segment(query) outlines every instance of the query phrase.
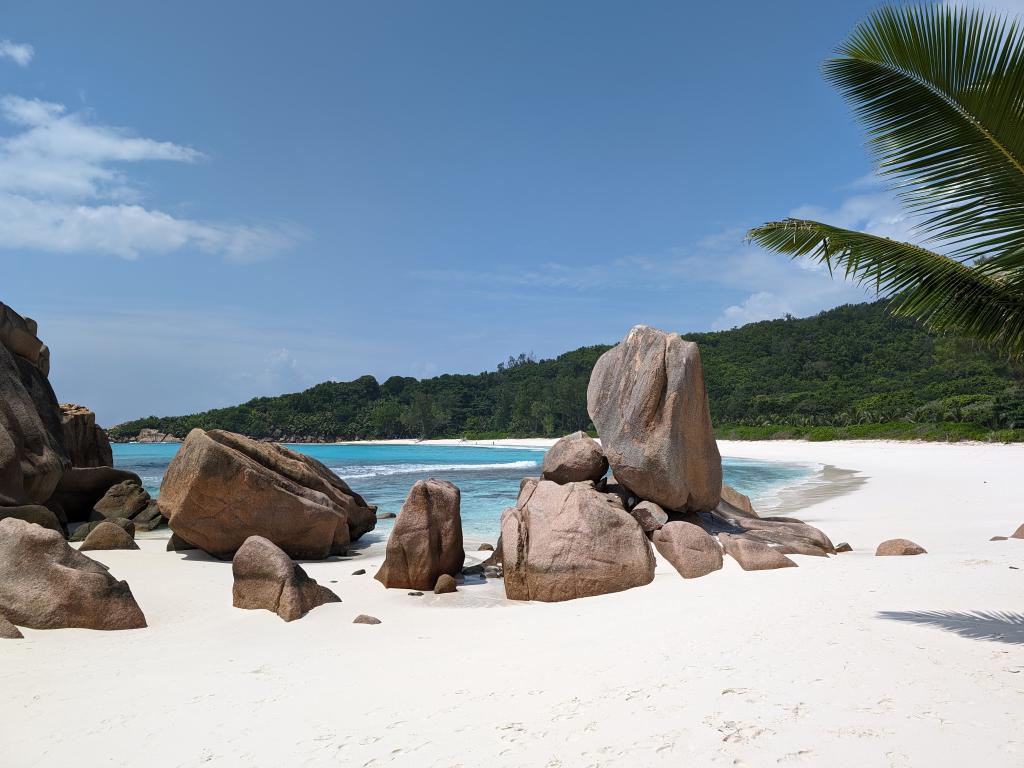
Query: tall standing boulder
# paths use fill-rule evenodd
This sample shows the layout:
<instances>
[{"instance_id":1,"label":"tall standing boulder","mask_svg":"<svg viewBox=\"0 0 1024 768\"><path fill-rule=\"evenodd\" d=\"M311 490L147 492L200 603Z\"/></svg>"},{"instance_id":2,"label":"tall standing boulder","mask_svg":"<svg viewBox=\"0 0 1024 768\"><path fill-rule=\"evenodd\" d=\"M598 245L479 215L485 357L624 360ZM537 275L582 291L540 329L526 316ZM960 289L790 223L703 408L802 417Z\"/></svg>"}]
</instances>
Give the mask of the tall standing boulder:
<instances>
[{"instance_id":1,"label":"tall standing boulder","mask_svg":"<svg viewBox=\"0 0 1024 768\"><path fill-rule=\"evenodd\" d=\"M432 590L443 573L456 577L461 571L465 557L461 520L461 495L459 489L450 482L431 478L415 482L398 515L387 544L385 560L375 577L386 587L419 590Z\"/></svg>"},{"instance_id":2,"label":"tall standing boulder","mask_svg":"<svg viewBox=\"0 0 1024 768\"><path fill-rule=\"evenodd\" d=\"M592 481L596 482L604 476L608 469L608 462L599 443L584 432L580 431L559 439L546 453L543 459L541 477L559 483Z\"/></svg>"},{"instance_id":3,"label":"tall standing boulder","mask_svg":"<svg viewBox=\"0 0 1024 768\"><path fill-rule=\"evenodd\" d=\"M46 502L70 463L62 446L62 431L57 400L40 365L45 360L48 370L48 353L41 352L46 347L28 331L34 326L0 303L0 507Z\"/></svg>"},{"instance_id":4,"label":"tall standing boulder","mask_svg":"<svg viewBox=\"0 0 1024 768\"><path fill-rule=\"evenodd\" d=\"M616 592L650 583L654 578L655 561L649 542L641 526L625 509L619 495L597 491L591 483L558 484L550 481L525 480L516 506L505 510L501 523L501 544L506 596L510 599L552 602Z\"/></svg>"},{"instance_id":5,"label":"tall standing boulder","mask_svg":"<svg viewBox=\"0 0 1024 768\"><path fill-rule=\"evenodd\" d=\"M94 411L76 404L60 404L63 439L65 448L73 467L88 467L113 466L112 449L105 431L96 424Z\"/></svg>"},{"instance_id":6,"label":"tall standing boulder","mask_svg":"<svg viewBox=\"0 0 1024 768\"><path fill-rule=\"evenodd\" d=\"M653 501L668 510L699 512L713 509L720 500L722 481L721 457L713 433L698 345L669 333L645 326L635 326L623 341L600 357L594 368L587 391L588 411L601 438L603 448L616 479L642 499Z\"/></svg>"},{"instance_id":7,"label":"tall standing boulder","mask_svg":"<svg viewBox=\"0 0 1024 768\"><path fill-rule=\"evenodd\" d=\"M228 431L192 429L164 474L157 506L175 533L215 557L229 560L250 536L264 536L295 559L320 559L345 552L349 543L376 526L375 513L357 493L319 461L276 444L264 443Z\"/></svg>"},{"instance_id":8,"label":"tall standing boulder","mask_svg":"<svg viewBox=\"0 0 1024 768\"><path fill-rule=\"evenodd\" d=\"M301 567L290 559L287 554L268 539L258 536L250 536L235 553L232 561L233 583L233 606L245 609L264 609L277 613L286 623L299 618L315 607L328 603L341 602L334 592L311 579Z\"/></svg>"},{"instance_id":9,"label":"tall standing boulder","mask_svg":"<svg viewBox=\"0 0 1024 768\"><path fill-rule=\"evenodd\" d=\"M70 547L59 533L13 518L0 520L0 611L11 623L36 629L77 628L112 630L146 627L146 621L126 582L116 580L104 566Z\"/></svg>"}]
</instances>

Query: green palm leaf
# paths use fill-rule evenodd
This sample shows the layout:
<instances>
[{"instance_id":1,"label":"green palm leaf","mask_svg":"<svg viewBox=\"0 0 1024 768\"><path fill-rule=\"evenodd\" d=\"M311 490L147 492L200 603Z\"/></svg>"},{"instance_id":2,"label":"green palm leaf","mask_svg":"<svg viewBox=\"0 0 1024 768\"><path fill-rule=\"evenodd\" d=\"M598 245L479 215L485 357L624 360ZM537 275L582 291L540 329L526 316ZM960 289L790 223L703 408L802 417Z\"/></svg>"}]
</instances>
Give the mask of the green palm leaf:
<instances>
[{"instance_id":1,"label":"green palm leaf","mask_svg":"<svg viewBox=\"0 0 1024 768\"><path fill-rule=\"evenodd\" d=\"M938 6L881 8L859 25L833 58L824 63L824 73L852 104L869 135L868 144L880 174L892 179L927 243L936 245L939 251L808 221L777 221L752 230L748 237L766 248L791 255L817 259L857 281L872 281L880 293L899 296L893 308L900 314L918 318L935 330L956 332L1003 345L1015 355L1024 355L1024 30L1017 21L975 10L960 10Z\"/></svg>"}]
</instances>

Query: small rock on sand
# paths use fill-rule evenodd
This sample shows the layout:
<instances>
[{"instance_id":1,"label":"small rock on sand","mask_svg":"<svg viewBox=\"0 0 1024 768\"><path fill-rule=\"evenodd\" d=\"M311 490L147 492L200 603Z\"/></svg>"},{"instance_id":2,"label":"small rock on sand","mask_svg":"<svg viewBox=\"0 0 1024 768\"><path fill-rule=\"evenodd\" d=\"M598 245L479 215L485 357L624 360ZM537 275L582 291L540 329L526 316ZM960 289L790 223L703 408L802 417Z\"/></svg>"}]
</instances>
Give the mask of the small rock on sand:
<instances>
[{"instance_id":1,"label":"small rock on sand","mask_svg":"<svg viewBox=\"0 0 1024 768\"><path fill-rule=\"evenodd\" d=\"M835 546L835 553L843 553L852 551L852 546L846 542L842 542Z\"/></svg>"},{"instance_id":2,"label":"small rock on sand","mask_svg":"<svg viewBox=\"0 0 1024 768\"><path fill-rule=\"evenodd\" d=\"M925 554L927 553L924 548L912 541L900 538L888 540L881 543L876 550L876 556L905 556Z\"/></svg>"},{"instance_id":3,"label":"small rock on sand","mask_svg":"<svg viewBox=\"0 0 1024 768\"><path fill-rule=\"evenodd\" d=\"M1011 536L1010 538L1024 539L1024 524L1021 524Z\"/></svg>"},{"instance_id":4,"label":"small rock on sand","mask_svg":"<svg viewBox=\"0 0 1024 768\"><path fill-rule=\"evenodd\" d=\"M359 614L353 621L354 624L359 624L376 625L381 623L381 620L373 616L363 614Z\"/></svg>"},{"instance_id":5,"label":"small rock on sand","mask_svg":"<svg viewBox=\"0 0 1024 768\"><path fill-rule=\"evenodd\" d=\"M990 541L1004 541L1008 540L1008 537L1004 536L997 536L990 537Z\"/></svg>"},{"instance_id":6,"label":"small rock on sand","mask_svg":"<svg viewBox=\"0 0 1024 768\"><path fill-rule=\"evenodd\" d=\"M455 580L450 574L442 574L437 580L434 589L434 594L442 594L456 592L457 588Z\"/></svg>"},{"instance_id":7,"label":"small rock on sand","mask_svg":"<svg viewBox=\"0 0 1024 768\"><path fill-rule=\"evenodd\" d=\"M420 591L410 591L412 592L407 592L408 596L412 596L416 597L425 595L424 594L424 593Z\"/></svg>"},{"instance_id":8,"label":"small rock on sand","mask_svg":"<svg viewBox=\"0 0 1024 768\"><path fill-rule=\"evenodd\" d=\"M355 576L361 575L365 575L367 570L363 569L358 569L351 574Z\"/></svg>"},{"instance_id":9,"label":"small rock on sand","mask_svg":"<svg viewBox=\"0 0 1024 768\"><path fill-rule=\"evenodd\" d=\"M494 546L488 543L483 543L478 547L478 551L494 551Z\"/></svg>"}]
</instances>

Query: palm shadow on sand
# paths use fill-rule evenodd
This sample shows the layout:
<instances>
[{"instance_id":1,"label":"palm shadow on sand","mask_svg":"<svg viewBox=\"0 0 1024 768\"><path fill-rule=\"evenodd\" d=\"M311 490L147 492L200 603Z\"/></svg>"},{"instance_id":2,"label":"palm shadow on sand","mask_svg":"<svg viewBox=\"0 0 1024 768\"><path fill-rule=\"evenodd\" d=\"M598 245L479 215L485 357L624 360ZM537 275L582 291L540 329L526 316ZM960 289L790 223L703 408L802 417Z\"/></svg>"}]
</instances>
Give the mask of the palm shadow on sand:
<instances>
[{"instance_id":1,"label":"palm shadow on sand","mask_svg":"<svg viewBox=\"0 0 1024 768\"><path fill-rule=\"evenodd\" d=\"M1014 644L1024 644L1024 614L998 611L975 611L969 612L947 611L883 611L878 614L880 618L938 627L970 639L985 640Z\"/></svg>"}]
</instances>

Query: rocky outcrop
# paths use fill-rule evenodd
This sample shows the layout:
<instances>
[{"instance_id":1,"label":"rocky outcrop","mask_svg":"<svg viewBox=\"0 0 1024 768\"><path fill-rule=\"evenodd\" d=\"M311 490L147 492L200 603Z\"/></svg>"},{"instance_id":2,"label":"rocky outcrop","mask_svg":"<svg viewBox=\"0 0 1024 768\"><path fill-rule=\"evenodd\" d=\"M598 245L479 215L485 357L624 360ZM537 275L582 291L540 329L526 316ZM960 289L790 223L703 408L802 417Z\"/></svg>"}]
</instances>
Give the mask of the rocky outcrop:
<instances>
[{"instance_id":1,"label":"rocky outcrop","mask_svg":"<svg viewBox=\"0 0 1024 768\"><path fill-rule=\"evenodd\" d=\"M57 400L47 379L48 355L43 344L34 335L35 323L22 317L5 305L0 304L0 506L14 506L46 503L63 474L71 466L62 446L62 431Z\"/></svg>"},{"instance_id":2,"label":"rocky outcrop","mask_svg":"<svg viewBox=\"0 0 1024 768\"><path fill-rule=\"evenodd\" d=\"M0 612L13 624L38 629L50 629L75 627L108 630L146 627L145 619L126 582L116 580L104 566L70 547L60 534L20 520L11 518L0 521Z\"/></svg>"},{"instance_id":3,"label":"rocky outcrop","mask_svg":"<svg viewBox=\"0 0 1024 768\"><path fill-rule=\"evenodd\" d=\"M563 483L590 481L596 482L604 476L608 469L608 462L599 443L581 431L561 438L546 452L542 464L541 478L558 483Z\"/></svg>"},{"instance_id":4,"label":"rocky outcrop","mask_svg":"<svg viewBox=\"0 0 1024 768\"><path fill-rule=\"evenodd\" d=\"M269 540L260 536L249 536L238 549L232 560L233 584L233 605L238 608L249 609L264 609L275 613L286 622L298 619L314 608L327 603L342 602L336 594L309 577L301 567L292 561L284 551Z\"/></svg>"},{"instance_id":5,"label":"rocky outcrop","mask_svg":"<svg viewBox=\"0 0 1024 768\"><path fill-rule=\"evenodd\" d=\"M90 533L105 522L115 525L123 529L130 538L134 539L136 528L133 521L125 518L115 518L108 520L92 521L79 525L69 537L69 541L74 542L85 541Z\"/></svg>"},{"instance_id":6,"label":"rocky outcrop","mask_svg":"<svg viewBox=\"0 0 1024 768\"><path fill-rule=\"evenodd\" d=\"M918 555L927 553L925 549L911 540L900 538L883 541L877 548L875 556L907 556Z\"/></svg>"},{"instance_id":7,"label":"rocky outcrop","mask_svg":"<svg viewBox=\"0 0 1024 768\"><path fill-rule=\"evenodd\" d=\"M639 524L625 509L618 495L598 492L592 483L559 484L545 480L525 482L516 506L504 511L501 524L501 543L505 590L508 598L518 600L560 601L615 592L647 584L653 579L655 562L648 540Z\"/></svg>"},{"instance_id":8,"label":"rocky outcrop","mask_svg":"<svg viewBox=\"0 0 1024 768\"><path fill-rule=\"evenodd\" d=\"M62 476L50 500L61 505L69 522L77 522L104 518L95 512L95 507L112 487L125 481L141 488L141 479L135 473L110 467L73 468Z\"/></svg>"},{"instance_id":9,"label":"rocky outcrop","mask_svg":"<svg viewBox=\"0 0 1024 768\"><path fill-rule=\"evenodd\" d=\"M94 504L93 511L103 519L120 518L133 518L145 509L150 504L150 496L140 484L133 479L128 479L111 486L105 493L101 499Z\"/></svg>"},{"instance_id":10,"label":"rocky outcrop","mask_svg":"<svg viewBox=\"0 0 1024 768\"><path fill-rule=\"evenodd\" d=\"M125 528L110 521L103 521L98 523L96 527L88 533L78 551L103 550L138 550L139 548L133 537Z\"/></svg>"},{"instance_id":11,"label":"rocky outcrop","mask_svg":"<svg viewBox=\"0 0 1024 768\"><path fill-rule=\"evenodd\" d=\"M181 439L171 434L162 433L155 429L151 428L142 428L134 440L134 442L143 443L158 443L181 442Z\"/></svg>"},{"instance_id":12,"label":"rocky outcrop","mask_svg":"<svg viewBox=\"0 0 1024 768\"><path fill-rule=\"evenodd\" d=\"M734 537L768 545L782 554L798 554L816 556L826 556L835 552L832 542L822 531L799 520L785 517L759 517L747 501L748 513L724 500L713 511L687 517L688 521L699 525L712 535L728 534Z\"/></svg>"},{"instance_id":13,"label":"rocky outcrop","mask_svg":"<svg viewBox=\"0 0 1024 768\"><path fill-rule=\"evenodd\" d=\"M697 526L683 521L671 521L653 533L652 540L659 554L667 560L683 578L698 578L721 569L723 565L722 549L716 539Z\"/></svg>"},{"instance_id":14,"label":"rocky outcrop","mask_svg":"<svg viewBox=\"0 0 1024 768\"><path fill-rule=\"evenodd\" d=\"M722 533L717 537L727 553L733 557L745 571L753 571L795 567L797 564L780 551L765 543L747 538Z\"/></svg>"},{"instance_id":15,"label":"rocky outcrop","mask_svg":"<svg viewBox=\"0 0 1024 768\"><path fill-rule=\"evenodd\" d=\"M465 559L461 520L461 495L459 489L450 482L432 479L416 481L398 515L387 544L385 560L375 576L385 587L422 590L432 590L441 574L456 575L460 573Z\"/></svg>"},{"instance_id":16,"label":"rocky outcrop","mask_svg":"<svg viewBox=\"0 0 1024 768\"><path fill-rule=\"evenodd\" d=\"M190 433L165 472L158 500L159 509L173 531L213 556L229 560L250 536L263 536L296 559L319 559L346 552L348 544L375 526L375 514L357 493L319 461L272 443L263 443L227 431L195 429Z\"/></svg>"},{"instance_id":17,"label":"rocky outcrop","mask_svg":"<svg viewBox=\"0 0 1024 768\"><path fill-rule=\"evenodd\" d=\"M721 459L712 429L698 345L647 326L635 326L621 343L604 354L596 363L587 392L588 411L602 441L602 447L617 481L644 500L653 501L668 510L698 512L712 510L720 500L722 481Z\"/></svg>"},{"instance_id":18,"label":"rocky outcrop","mask_svg":"<svg viewBox=\"0 0 1024 768\"><path fill-rule=\"evenodd\" d=\"M88 467L113 466L112 450L106 432L96 424L94 411L76 404L60 404L63 441L66 452L73 467Z\"/></svg>"}]
</instances>

